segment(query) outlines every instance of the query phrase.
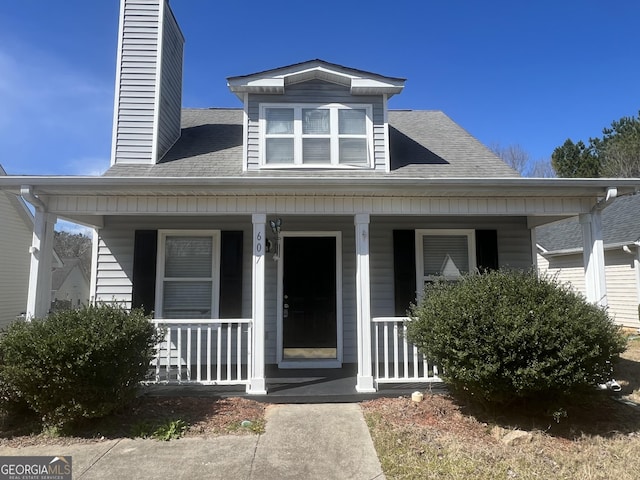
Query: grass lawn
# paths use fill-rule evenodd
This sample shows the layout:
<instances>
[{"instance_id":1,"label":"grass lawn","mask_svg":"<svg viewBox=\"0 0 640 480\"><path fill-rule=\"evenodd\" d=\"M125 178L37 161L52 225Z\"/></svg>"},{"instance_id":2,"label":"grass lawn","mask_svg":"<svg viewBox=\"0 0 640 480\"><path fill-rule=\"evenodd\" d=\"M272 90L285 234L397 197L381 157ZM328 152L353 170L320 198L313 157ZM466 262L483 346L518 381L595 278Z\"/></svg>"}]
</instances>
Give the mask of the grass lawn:
<instances>
[{"instance_id":1,"label":"grass lawn","mask_svg":"<svg viewBox=\"0 0 640 480\"><path fill-rule=\"evenodd\" d=\"M384 472L388 479L611 479L621 480L640 478L640 407L624 404L622 400L640 401L640 337L629 339L629 346L616 370L616 378L623 388L617 400L604 391L590 401L567 408L567 417L555 422L551 416L534 415L522 407L517 411L479 411L448 396L426 394L423 402L416 404L405 398L383 399L364 403L363 408ZM521 438L507 443L508 435L516 431Z\"/></svg>"}]
</instances>

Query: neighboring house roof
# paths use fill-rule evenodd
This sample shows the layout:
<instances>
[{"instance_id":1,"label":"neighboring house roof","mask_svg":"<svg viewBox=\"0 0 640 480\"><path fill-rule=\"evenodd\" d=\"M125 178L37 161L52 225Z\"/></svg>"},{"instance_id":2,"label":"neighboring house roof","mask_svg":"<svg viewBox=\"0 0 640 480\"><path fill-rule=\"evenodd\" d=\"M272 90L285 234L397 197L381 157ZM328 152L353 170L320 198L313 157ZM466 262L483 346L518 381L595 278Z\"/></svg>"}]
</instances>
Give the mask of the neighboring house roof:
<instances>
[{"instance_id":1,"label":"neighboring house roof","mask_svg":"<svg viewBox=\"0 0 640 480\"><path fill-rule=\"evenodd\" d=\"M384 174L370 170L322 170L323 176L349 177L378 177L382 175L411 178L498 177L519 177L518 173L507 165L493 153L441 111L424 111L401 110L388 112L390 145L391 173ZM243 111L239 109L182 109L182 134L176 143L156 165L114 165L104 175L111 176L205 177L276 176L314 177L318 175L318 171L293 169L243 172Z\"/></svg>"},{"instance_id":2,"label":"neighboring house roof","mask_svg":"<svg viewBox=\"0 0 640 480\"><path fill-rule=\"evenodd\" d=\"M619 197L609 206L603 210L602 216L603 238L604 246L614 246L627 244L640 241L640 194ZM583 247L582 228L577 219L573 218L569 221L545 226L537 228L536 233L537 243L549 253L564 251L581 251Z\"/></svg>"},{"instance_id":3,"label":"neighboring house roof","mask_svg":"<svg viewBox=\"0 0 640 480\"><path fill-rule=\"evenodd\" d=\"M51 289L55 291L59 290L62 286L67 278L74 269L78 268L85 279L88 283L88 279L86 273L83 268L81 263L81 259L72 257L70 258L61 258L62 266L53 269L52 274L52 284Z\"/></svg>"}]
</instances>

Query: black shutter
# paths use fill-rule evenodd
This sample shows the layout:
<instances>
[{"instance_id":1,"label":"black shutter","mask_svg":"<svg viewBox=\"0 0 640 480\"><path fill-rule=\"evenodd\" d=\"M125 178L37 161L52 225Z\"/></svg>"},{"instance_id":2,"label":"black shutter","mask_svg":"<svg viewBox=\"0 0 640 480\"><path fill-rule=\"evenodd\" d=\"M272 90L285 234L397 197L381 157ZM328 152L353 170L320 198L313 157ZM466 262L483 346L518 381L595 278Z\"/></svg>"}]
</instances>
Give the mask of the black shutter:
<instances>
[{"instance_id":1,"label":"black shutter","mask_svg":"<svg viewBox=\"0 0 640 480\"><path fill-rule=\"evenodd\" d=\"M477 267L480 272L488 270L495 270L499 268L498 255L497 230L476 230L476 259Z\"/></svg>"},{"instance_id":2,"label":"black shutter","mask_svg":"<svg viewBox=\"0 0 640 480\"><path fill-rule=\"evenodd\" d=\"M405 316L411 303L415 302L416 298L416 274L415 243L415 232L412 230L393 230L394 279L395 316Z\"/></svg>"},{"instance_id":3,"label":"black shutter","mask_svg":"<svg viewBox=\"0 0 640 480\"><path fill-rule=\"evenodd\" d=\"M223 231L221 234L221 255L220 278L220 301L219 314L220 318L240 318L242 315L242 290L243 268L243 231Z\"/></svg>"},{"instance_id":4,"label":"black shutter","mask_svg":"<svg viewBox=\"0 0 640 480\"><path fill-rule=\"evenodd\" d=\"M152 313L155 307L156 268L157 250L157 230L135 230L132 289L132 308L142 308L147 315Z\"/></svg>"}]
</instances>

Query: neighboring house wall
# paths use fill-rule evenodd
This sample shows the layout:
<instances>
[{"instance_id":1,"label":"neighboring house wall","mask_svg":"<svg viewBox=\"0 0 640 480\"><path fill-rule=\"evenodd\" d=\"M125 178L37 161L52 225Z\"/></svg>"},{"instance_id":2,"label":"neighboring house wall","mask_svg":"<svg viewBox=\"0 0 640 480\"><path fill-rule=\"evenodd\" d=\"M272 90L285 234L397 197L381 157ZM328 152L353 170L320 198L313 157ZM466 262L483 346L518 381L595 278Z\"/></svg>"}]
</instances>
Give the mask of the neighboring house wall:
<instances>
[{"instance_id":1,"label":"neighboring house wall","mask_svg":"<svg viewBox=\"0 0 640 480\"><path fill-rule=\"evenodd\" d=\"M0 328L5 326L15 319L19 314L25 312L26 306L30 264L30 255L28 251L32 241L32 221L24 205L12 194L0 192L0 217L1 221L0 236ZM0 174L4 174L1 168Z\"/></svg>"},{"instance_id":2,"label":"neighboring house wall","mask_svg":"<svg viewBox=\"0 0 640 480\"><path fill-rule=\"evenodd\" d=\"M89 297L89 283L86 276L82 271L79 259L64 259L63 264L71 263L71 267L68 272L65 272L61 285L52 285L52 303L56 301L69 301L72 308L76 308L88 303ZM53 283L56 279L56 272L54 268L53 277ZM64 270L65 266L60 267Z\"/></svg>"},{"instance_id":3,"label":"neighboring house wall","mask_svg":"<svg viewBox=\"0 0 640 480\"><path fill-rule=\"evenodd\" d=\"M248 165L248 170L257 170L260 165L260 130L259 126L260 104L265 103L289 103L293 104L312 103L370 104L373 108L372 114L373 128L374 161L375 169L384 172L386 168L385 157L385 141L384 110L382 97L374 96L351 95L349 88L318 80L312 80L300 84L287 86L285 94L279 95L250 95L248 105L248 137L247 141Z\"/></svg>"},{"instance_id":4,"label":"neighboring house wall","mask_svg":"<svg viewBox=\"0 0 640 480\"><path fill-rule=\"evenodd\" d=\"M252 233L251 218L246 216L204 217L155 217L137 218L125 217L107 218L105 227L100 231L97 265L96 301L122 301L126 307L131 306L134 257L134 239L136 230L176 229L207 229L243 232L243 244L242 317L249 318L251 314L251 269ZM433 229L457 229L468 228L497 230L499 264L504 267L527 268L531 266L531 253L530 234L524 219L491 217L449 219L442 217L371 217L370 242L372 316L394 316L394 285L393 230ZM343 327L344 363L355 363L357 359L356 318L356 285L355 230L353 216L333 216L319 215L311 217L283 217L282 232L340 232L342 248L342 315ZM272 260L272 255L267 255L266 270L265 314L266 344L266 363L276 363L278 262ZM266 235L273 240L273 235L268 231Z\"/></svg>"},{"instance_id":5,"label":"neighboring house wall","mask_svg":"<svg viewBox=\"0 0 640 480\"><path fill-rule=\"evenodd\" d=\"M633 256L624 252L621 248L605 251L606 278L608 306L609 312L616 323L629 327L640 328L640 322L638 316L638 294L636 286L636 275ZM541 271L545 271L552 275L556 275L561 282L568 282L578 291L584 295L586 293L582 252L569 255L561 255L545 257L538 254L538 264Z\"/></svg>"}]
</instances>

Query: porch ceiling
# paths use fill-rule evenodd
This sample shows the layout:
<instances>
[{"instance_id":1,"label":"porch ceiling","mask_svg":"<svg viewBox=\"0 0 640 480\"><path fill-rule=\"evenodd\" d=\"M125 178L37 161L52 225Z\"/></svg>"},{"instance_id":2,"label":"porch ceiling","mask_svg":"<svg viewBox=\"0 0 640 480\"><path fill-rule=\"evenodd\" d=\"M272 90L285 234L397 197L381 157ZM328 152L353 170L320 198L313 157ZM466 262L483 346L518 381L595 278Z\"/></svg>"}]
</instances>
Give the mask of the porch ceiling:
<instances>
[{"instance_id":1,"label":"porch ceiling","mask_svg":"<svg viewBox=\"0 0 640 480\"><path fill-rule=\"evenodd\" d=\"M289 176L285 178L279 177L117 177L59 176L0 176L0 189L19 194L22 185L31 186L34 193L47 196L70 195L95 196L142 195L157 196L250 195L361 196L372 197L478 197L491 198L582 197L595 198L604 197L608 188L615 187L620 195L640 190L640 179L564 179L506 178L443 178L423 179L390 177L370 178L345 178L327 177L320 174L314 178Z\"/></svg>"}]
</instances>

